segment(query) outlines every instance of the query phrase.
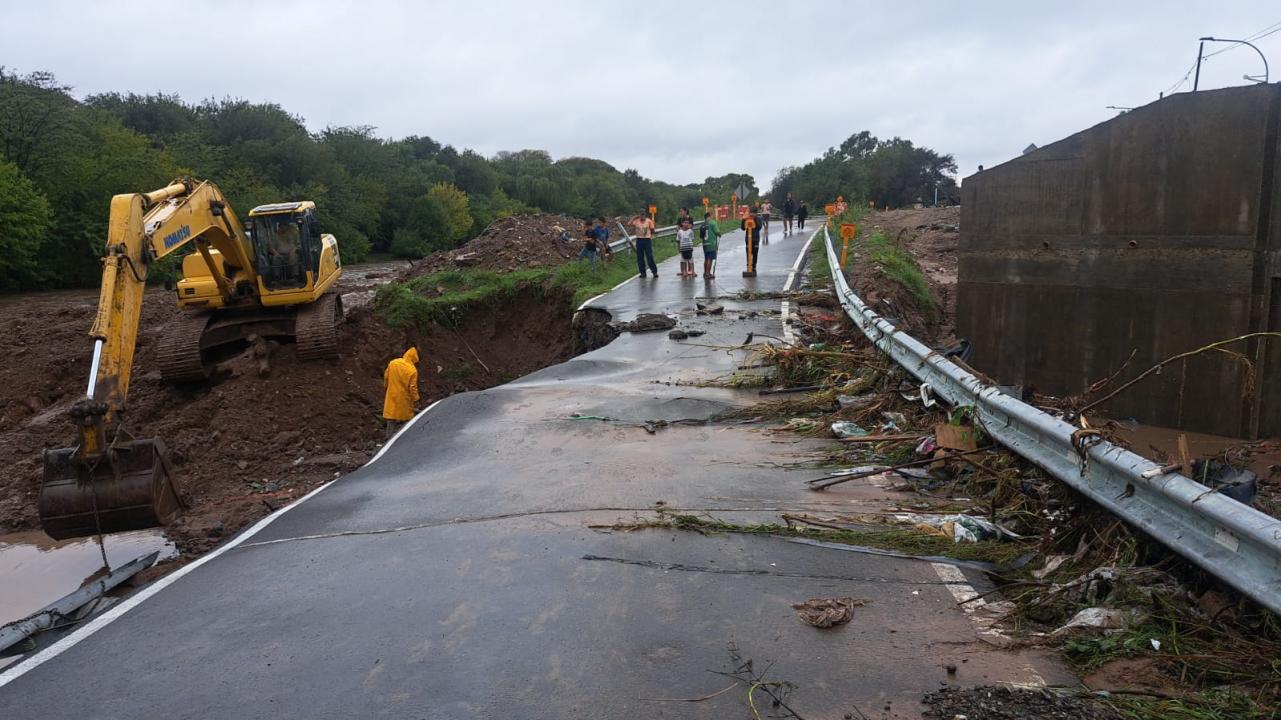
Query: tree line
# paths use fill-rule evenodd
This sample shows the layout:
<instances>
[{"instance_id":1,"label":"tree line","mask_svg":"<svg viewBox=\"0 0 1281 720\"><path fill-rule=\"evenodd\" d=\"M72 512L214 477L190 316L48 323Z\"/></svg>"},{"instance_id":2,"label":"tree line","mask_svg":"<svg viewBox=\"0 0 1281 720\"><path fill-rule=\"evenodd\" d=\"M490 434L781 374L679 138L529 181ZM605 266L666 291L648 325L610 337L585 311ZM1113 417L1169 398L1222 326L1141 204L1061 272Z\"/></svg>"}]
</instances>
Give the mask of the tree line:
<instances>
[{"instance_id":1,"label":"tree line","mask_svg":"<svg viewBox=\"0 0 1281 720\"><path fill-rule=\"evenodd\" d=\"M699 207L704 196L725 200L740 182L750 190L749 199L760 194L751 176L739 172L707 179L701 184L677 185L648 179L631 169L621 171L600 160L576 157L554 160L547 151L528 149L485 156L422 136L388 139L377 136L373 127L330 127L316 133L278 104L226 99L189 103L174 95L100 94L78 99L49 72L18 74L0 67L0 291L97 285L111 195L154 189L183 174L215 181L242 214L257 204L289 200L315 200L324 230L338 236L345 262L356 262L376 252L412 258L459 245L498 217L533 211L560 212L579 217L631 214L652 203L660 208L660 223L673 219L679 206Z\"/></svg>"},{"instance_id":2,"label":"tree line","mask_svg":"<svg viewBox=\"0 0 1281 720\"><path fill-rule=\"evenodd\" d=\"M830 148L819 157L800 167L785 167L777 173L770 194L774 204L779 205L790 191L796 199L805 199L818 209L842 196L849 202L875 202L877 207L903 207L919 202L930 205L934 202L936 189L939 204L954 204L960 201L959 188L954 178L957 166L953 156L941 154L898 137L885 141L863 131L852 135L838 146Z\"/></svg>"}]
</instances>

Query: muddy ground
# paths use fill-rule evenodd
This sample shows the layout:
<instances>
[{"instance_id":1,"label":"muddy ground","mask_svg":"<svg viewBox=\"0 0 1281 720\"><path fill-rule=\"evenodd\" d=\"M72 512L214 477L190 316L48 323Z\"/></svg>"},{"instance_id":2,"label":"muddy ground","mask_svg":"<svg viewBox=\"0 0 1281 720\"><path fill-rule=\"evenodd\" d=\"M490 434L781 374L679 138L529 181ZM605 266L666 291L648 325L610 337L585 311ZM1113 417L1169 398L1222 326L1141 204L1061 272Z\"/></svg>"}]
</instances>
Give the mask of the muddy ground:
<instances>
[{"instance_id":1,"label":"muddy ground","mask_svg":"<svg viewBox=\"0 0 1281 720\"><path fill-rule=\"evenodd\" d=\"M940 344L950 344L954 339L960 217L960 206L941 208L882 210L870 211L858 224L859 237L864 238L879 231L900 244L916 259L924 274L939 312L931 315L910 293L879 276L861 263L849 263L849 275L852 285L862 298L880 312L900 320L901 325L922 339ZM883 305L884 299L893 303L893 309Z\"/></svg>"},{"instance_id":2,"label":"muddy ground","mask_svg":"<svg viewBox=\"0 0 1281 720\"><path fill-rule=\"evenodd\" d=\"M346 268L337 289L344 297L345 316L340 335L341 358L330 361L298 362L293 344L272 344L268 374L263 377L249 351L221 362L212 380L192 387L162 384L154 357L157 340L180 312L167 291L149 289L144 306L125 427L136 437L159 437L170 448L180 489L193 507L166 531L189 560L275 508L366 462L384 441L382 370L411 343L420 348L421 407L455 392L487 388L572 357L571 300L540 289L501 307L469 307L458 331L435 325L419 330L392 330L378 317L372 301L377 284L421 273L423 263L444 263L442 253L415 264L400 262ZM0 358L0 466L0 532L38 527L37 498L42 471L41 450L72 445L76 433L65 412L81 394L87 380L91 344L86 334L98 298L95 290L21 294L0 298L0 332L8 339L9 351ZM482 243L504 242L510 257L521 257L522 267L554 265L564 261L559 242L535 233L524 239L491 235L478 240ZM532 221L508 220L509 229L547 224L542 217Z\"/></svg>"}]
</instances>

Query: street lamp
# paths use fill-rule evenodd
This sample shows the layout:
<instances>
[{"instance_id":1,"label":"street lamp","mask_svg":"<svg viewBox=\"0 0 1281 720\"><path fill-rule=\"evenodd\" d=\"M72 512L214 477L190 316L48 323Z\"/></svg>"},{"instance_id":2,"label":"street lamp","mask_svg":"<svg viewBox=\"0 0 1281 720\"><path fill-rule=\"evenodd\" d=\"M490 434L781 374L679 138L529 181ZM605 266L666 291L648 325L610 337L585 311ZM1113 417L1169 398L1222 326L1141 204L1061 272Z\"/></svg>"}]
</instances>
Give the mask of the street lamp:
<instances>
[{"instance_id":1,"label":"street lamp","mask_svg":"<svg viewBox=\"0 0 1281 720\"><path fill-rule=\"evenodd\" d=\"M1209 37L1200 38L1201 43L1197 61L1196 74L1193 91L1196 92L1199 84L1199 78L1201 62L1203 58L1203 48L1205 42L1210 42L1233 43L1247 45L1256 51L1264 63L1265 73L1261 81L1258 77L1244 76L1246 79L1263 84L1268 83L1270 78L1268 63L1267 58L1257 46L1245 40L1228 39Z\"/></svg>"}]
</instances>

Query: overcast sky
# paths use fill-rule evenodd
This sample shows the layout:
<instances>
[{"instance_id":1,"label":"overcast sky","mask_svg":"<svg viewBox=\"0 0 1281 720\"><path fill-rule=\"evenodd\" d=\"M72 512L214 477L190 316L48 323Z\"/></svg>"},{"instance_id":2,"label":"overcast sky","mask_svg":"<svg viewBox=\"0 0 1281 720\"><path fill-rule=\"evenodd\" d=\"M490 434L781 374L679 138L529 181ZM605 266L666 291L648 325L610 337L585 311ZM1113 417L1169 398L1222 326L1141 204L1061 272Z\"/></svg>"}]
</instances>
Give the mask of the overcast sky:
<instances>
[{"instance_id":1,"label":"overcast sky","mask_svg":"<svg viewBox=\"0 0 1281 720\"><path fill-rule=\"evenodd\" d=\"M1281 24L1281 2L1245 2L908 2L526 2L491 0L446 3L313 0L306 2L79 2L0 0L0 61L12 71L51 70L79 96L104 91L177 93L188 101L229 96L278 103L318 131L326 126L373 125L382 136L422 135L488 155L504 149L543 148L556 157L591 156L654 178L685 183L732 171L748 171L765 187L781 166L802 164L862 128L882 137L897 135L956 157L962 177L1017 155L1028 143L1045 144L1113 116L1105 105L1141 106L1179 83L1196 58L1198 36L1241 37ZM1244 84L1241 75L1262 73L1262 61L1246 47L1205 60L1201 88ZM1258 41L1281 77L1280 31Z\"/></svg>"}]
</instances>

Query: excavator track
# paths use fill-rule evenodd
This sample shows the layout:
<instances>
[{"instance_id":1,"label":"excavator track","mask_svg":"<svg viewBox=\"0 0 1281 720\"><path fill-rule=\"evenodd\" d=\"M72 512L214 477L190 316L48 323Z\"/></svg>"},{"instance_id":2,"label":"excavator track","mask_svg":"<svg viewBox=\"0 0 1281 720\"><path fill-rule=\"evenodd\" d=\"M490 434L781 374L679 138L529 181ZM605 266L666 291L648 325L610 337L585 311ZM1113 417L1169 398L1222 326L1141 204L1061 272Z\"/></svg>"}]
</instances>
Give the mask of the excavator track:
<instances>
[{"instance_id":1,"label":"excavator track","mask_svg":"<svg viewBox=\"0 0 1281 720\"><path fill-rule=\"evenodd\" d=\"M202 352L201 341L206 327L212 317L209 313L183 314L179 319L172 322L160 341L158 348L158 363L163 380L168 383L195 382L203 381L210 376L212 368L206 363Z\"/></svg>"},{"instance_id":2,"label":"excavator track","mask_svg":"<svg viewBox=\"0 0 1281 720\"><path fill-rule=\"evenodd\" d=\"M297 312L295 328L298 358L305 360L329 359L338 357L338 326L342 317L341 299L335 294L327 293L312 304L300 307Z\"/></svg>"}]
</instances>

